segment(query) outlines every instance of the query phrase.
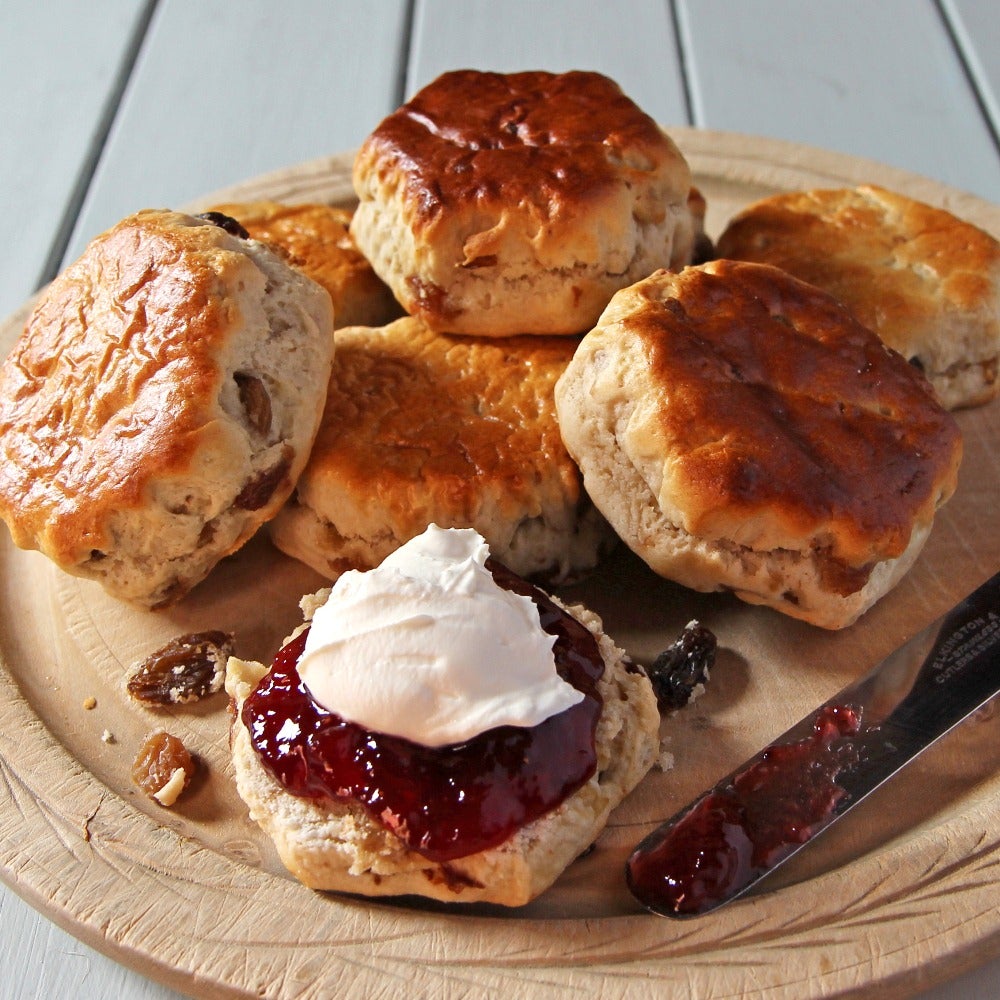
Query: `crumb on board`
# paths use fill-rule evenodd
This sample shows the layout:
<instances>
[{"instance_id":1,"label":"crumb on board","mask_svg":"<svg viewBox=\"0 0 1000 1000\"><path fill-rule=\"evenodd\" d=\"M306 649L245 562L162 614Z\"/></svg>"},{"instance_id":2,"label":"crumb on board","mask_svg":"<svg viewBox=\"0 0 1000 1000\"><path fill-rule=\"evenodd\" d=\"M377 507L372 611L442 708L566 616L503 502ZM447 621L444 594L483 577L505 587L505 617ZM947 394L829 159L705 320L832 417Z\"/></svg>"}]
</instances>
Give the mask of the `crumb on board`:
<instances>
[{"instance_id":1,"label":"crumb on board","mask_svg":"<svg viewBox=\"0 0 1000 1000\"><path fill-rule=\"evenodd\" d=\"M89 696L83 700L82 706L85 710L89 711L94 709L97 705L97 699L93 696Z\"/></svg>"},{"instance_id":2,"label":"crumb on board","mask_svg":"<svg viewBox=\"0 0 1000 1000\"><path fill-rule=\"evenodd\" d=\"M675 755L668 748L670 738L666 737L660 740L659 753L655 765L660 771L670 771L675 765Z\"/></svg>"}]
</instances>

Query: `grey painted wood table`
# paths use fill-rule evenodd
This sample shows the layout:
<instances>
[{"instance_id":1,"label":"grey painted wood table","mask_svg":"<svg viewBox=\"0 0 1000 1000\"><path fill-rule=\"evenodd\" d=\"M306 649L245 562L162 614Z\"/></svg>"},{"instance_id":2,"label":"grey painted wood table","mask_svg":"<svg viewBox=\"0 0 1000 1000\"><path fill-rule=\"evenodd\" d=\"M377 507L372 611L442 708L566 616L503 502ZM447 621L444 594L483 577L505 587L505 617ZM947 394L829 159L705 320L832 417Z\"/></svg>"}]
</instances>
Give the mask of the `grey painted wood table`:
<instances>
[{"instance_id":1,"label":"grey painted wood table","mask_svg":"<svg viewBox=\"0 0 1000 1000\"><path fill-rule=\"evenodd\" d=\"M132 210L149 205L179 205L252 176L356 146L377 120L444 69L467 66L494 70L588 68L606 72L659 121L784 139L880 161L1000 203L1000 21L994 0L629 0L621 3L517 0L377 0L371 3L304 0L279 5L263 0L89 0L5 0L0 11L0 132L0 215L5 221L4 264L0 271L0 316L9 314L79 252L89 238ZM0 886L0 996L162 998L176 994L85 946ZM926 993L931 998L1000 996L1000 960Z\"/></svg>"}]
</instances>

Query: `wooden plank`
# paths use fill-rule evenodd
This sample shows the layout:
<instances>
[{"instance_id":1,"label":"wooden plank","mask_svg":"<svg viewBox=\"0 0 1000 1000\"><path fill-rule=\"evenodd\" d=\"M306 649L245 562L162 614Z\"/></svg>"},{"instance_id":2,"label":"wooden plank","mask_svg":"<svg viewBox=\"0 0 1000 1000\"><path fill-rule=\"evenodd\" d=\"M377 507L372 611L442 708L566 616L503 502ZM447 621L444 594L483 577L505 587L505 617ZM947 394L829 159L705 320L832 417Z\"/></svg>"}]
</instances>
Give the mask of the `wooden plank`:
<instances>
[{"instance_id":1,"label":"wooden plank","mask_svg":"<svg viewBox=\"0 0 1000 1000\"><path fill-rule=\"evenodd\" d=\"M984 106L991 120L994 136L1000 136L1000 12L994 0L942 0L942 8L963 55Z\"/></svg>"},{"instance_id":2,"label":"wooden plank","mask_svg":"<svg viewBox=\"0 0 1000 1000\"><path fill-rule=\"evenodd\" d=\"M677 0L679 23L689 71L695 125L783 138L857 155L912 170L995 201L1000 199L1000 158L961 63L932 0L883 0L878 4L857 0L833 4L792 0Z\"/></svg>"},{"instance_id":3,"label":"wooden plank","mask_svg":"<svg viewBox=\"0 0 1000 1000\"><path fill-rule=\"evenodd\" d=\"M683 79L669 5L661 0L633 0L627 5L556 0L542 4L532 0L515 0L499 5L491 0L466 0L459 11L449 0L417 0L406 83L407 96L448 69L467 68L506 72L529 69L560 71L583 69L599 71L613 77L642 108L665 124L688 124Z\"/></svg>"},{"instance_id":4,"label":"wooden plank","mask_svg":"<svg viewBox=\"0 0 1000 1000\"><path fill-rule=\"evenodd\" d=\"M331 4L318 0L276 5L266 0L245 0L237 5L218 0L198 4L161 0L69 246L66 261L77 257L88 239L131 212L149 206L176 206L245 178L355 146L398 101L397 65L406 23L406 0L359 5Z\"/></svg>"},{"instance_id":5,"label":"wooden plank","mask_svg":"<svg viewBox=\"0 0 1000 1000\"><path fill-rule=\"evenodd\" d=\"M2 995L9 1000L34 1000L45 997L67 1000L92 1000L96 998L115 998L119 1000L174 1000L179 994L138 974L93 950L37 914L10 892L0 896L0 927L3 931L0 947L0 964L6 981Z\"/></svg>"},{"instance_id":6,"label":"wooden plank","mask_svg":"<svg viewBox=\"0 0 1000 1000\"><path fill-rule=\"evenodd\" d=\"M4 221L4 239L8 248L0 274L0 316L11 314L40 283L54 237L60 229L100 127L107 102L114 97L116 83L137 25L143 20L143 5L127 0L98 0L85 4L71 2L39 4L26 0L8 0L0 14L3 36L3 57L0 62L0 136L0 216Z\"/></svg>"}]
</instances>

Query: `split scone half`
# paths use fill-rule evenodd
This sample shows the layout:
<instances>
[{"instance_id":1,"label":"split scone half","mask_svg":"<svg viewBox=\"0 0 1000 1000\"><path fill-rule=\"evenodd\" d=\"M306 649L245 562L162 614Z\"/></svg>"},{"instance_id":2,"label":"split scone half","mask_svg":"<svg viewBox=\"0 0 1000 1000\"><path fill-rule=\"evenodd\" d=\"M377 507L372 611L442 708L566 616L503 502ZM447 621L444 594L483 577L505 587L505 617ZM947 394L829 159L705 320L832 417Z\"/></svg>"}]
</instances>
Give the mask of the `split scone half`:
<instances>
[{"instance_id":1,"label":"split scone half","mask_svg":"<svg viewBox=\"0 0 1000 1000\"><path fill-rule=\"evenodd\" d=\"M1000 243L993 236L948 212L873 185L852 188L783 193L751 204L732 219L718 241L717 256L775 265L835 296L887 344L923 370L942 404L949 409L985 403L1000 392Z\"/></svg>"},{"instance_id":2,"label":"split scone half","mask_svg":"<svg viewBox=\"0 0 1000 1000\"><path fill-rule=\"evenodd\" d=\"M235 705L231 742L237 788L253 819L273 841L283 863L294 876L310 888L376 896L417 895L445 902L483 902L508 906L523 906L550 886L569 864L593 845L613 809L649 771L658 756L659 715L655 696L646 674L626 661L623 653L604 632L599 617L579 606L565 609L594 636L605 669L596 687L602 703L594 734L596 770L586 782L554 808L521 827L496 846L444 861L435 861L406 846L392 830L372 819L359 803L345 799L300 797L288 791L262 763L242 716L242 705L269 671L263 664L231 658L227 668L226 689ZM326 600L326 591L302 601L308 619L313 608Z\"/></svg>"},{"instance_id":3,"label":"split scone half","mask_svg":"<svg viewBox=\"0 0 1000 1000\"><path fill-rule=\"evenodd\" d=\"M954 492L962 449L956 421L934 400L921 373L878 339L831 296L771 266L720 260L674 274L660 272L616 295L594 330L586 336L556 388L556 405L564 442L582 469L586 489L624 541L658 573L699 591L732 590L740 597L829 629L849 625L899 580L920 552L938 509Z\"/></svg>"},{"instance_id":4,"label":"split scone half","mask_svg":"<svg viewBox=\"0 0 1000 1000\"><path fill-rule=\"evenodd\" d=\"M220 204L213 209L237 220L247 231L251 238L281 249L292 264L327 290L333 303L335 326L381 326L403 314L390 289L377 276L350 236L349 227L353 211L319 202L287 204L270 200Z\"/></svg>"},{"instance_id":5,"label":"split scone half","mask_svg":"<svg viewBox=\"0 0 1000 1000\"><path fill-rule=\"evenodd\" d=\"M131 216L97 238L42 294L0 373L0 511L18 547L40 549L65 571L99 581L111 594L147 607L161 607L179 599L223 557L239 548L284 503L305 463L319 424L333 356L333 317L329 294L264 244L235 235L206 219L151 209Z\"/></svg>"},{"instance_id":6,"label":"split scone half","mask_svg":"<svg viewBox=\"0 0 1000 1000\"><path fill-rule=\"evenodd\" d=\"M495 557L521 576L562 582L591 570L615 541L613 532L583 490L580 472L561 441L552 390L576 348L576 339L525 337L483 339L435 333L418 319L405 317L383 328L349 328L336 332L337 353L319 433L293 495L267 529L277 547L332 580L348 569L369 569L432 523L445 527L474 527L486 538Z\"/></svg>"},{"instance_id":7,"label":"split scone half","mask_svg":"<svg viewBox=\"0 0 1000 1000\"><path fill-rule=\"evenodd\" d=\"M484 336L580 334L593 324L613 292L658 268L689 264L696 233L688 201L691 184L690 168L672 140L607 77L591 72L525 72L506 74L462 70L443 74L383 121L363 143L354 162L353 181L359 204L350 227L356 242L407 311L438 331Z\"/></svg>"}]
</instances>

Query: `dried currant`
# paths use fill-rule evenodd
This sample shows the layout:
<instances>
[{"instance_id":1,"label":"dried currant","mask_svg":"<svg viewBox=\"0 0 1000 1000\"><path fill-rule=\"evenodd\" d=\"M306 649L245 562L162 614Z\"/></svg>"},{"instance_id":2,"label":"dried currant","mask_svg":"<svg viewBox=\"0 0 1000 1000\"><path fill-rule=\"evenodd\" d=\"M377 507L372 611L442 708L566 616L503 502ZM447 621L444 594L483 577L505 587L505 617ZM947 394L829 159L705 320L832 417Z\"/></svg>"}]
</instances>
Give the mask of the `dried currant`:
<instances>
[{"instance_id":1,"label":"dried currant","mask_svg":"<svg viewBox=\"0 0 1000 1000\"><path fill-rule=\"evenodd\" d=\"M259 510L269 502L280 484L284 481L291 466L292 449L287 449L277 463L269 469L263 470L247 482L233 501L233 508L251 511Z\"/></svg>"},{"instance_id":2,"label":"dried currant","mask_svg":"<svg viewBox=\"0 0 1000 1000\"><path fill-rule=\"evenodd\" d=\"M235 219L223 213L215 211L207 211L209 212L199 213L196 217L220 228L232 235L244 239L249 239L251 234Z\"/></svg>"},{"instance_id":3,"label":"dried currant","mask_svg":"<svg viewBox=\"0 0 1000 1000\"><path fill-rule=\"evenodd\" d=\"M132 765L132 780L143 792L163 806L172 806L191 779L195 771L195 761L180 739L161 729L149 734L139 751Z\"/></svg>"},{"instance_id":4,"label":"dried currant","mask_svg":"<svg viewBox=\"0 0 1000 1000\"><path fill-rule=\"evenodd\" d=\"M261 436L267 436L270 431L272 422L272 407L270 395L261 379L254 375L242 372L235 372L233 377L238 389L239 398L247 417L249 423Z\"/></svg>"},{"instance_id":5,"label":"dried currant","mask_svg":"<svg viewBox=\"0 0 1000 1000\"><path fill-rule=\"evenodd\" d=\"M158 707L195 701L221 690L224 680L226 663L233 647L233 634L215 630L176 637L136 666L126 682L127 691L136 700L148 706Z\"/></svg>"},{"instance_id":6,"label":"dried currant","mask_svg":"<svg viewBox=\"0 0 1000 1000\"><path fill-rule=\"evenodd\" d=\"M695 620L688 623L678 638L672 645L658 655L647 671L661 711L679 709L688 704L696 688L707 683L710 670L714 664L717 647L717 638L711 631Z\"/></svg>"}]
</instances>

